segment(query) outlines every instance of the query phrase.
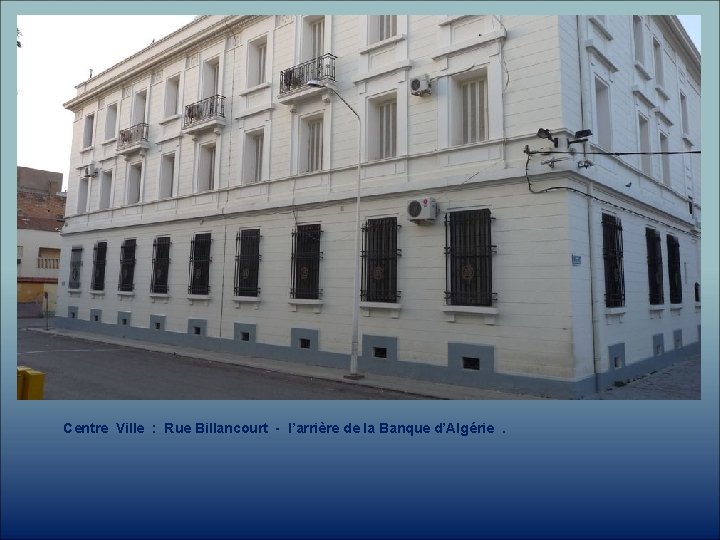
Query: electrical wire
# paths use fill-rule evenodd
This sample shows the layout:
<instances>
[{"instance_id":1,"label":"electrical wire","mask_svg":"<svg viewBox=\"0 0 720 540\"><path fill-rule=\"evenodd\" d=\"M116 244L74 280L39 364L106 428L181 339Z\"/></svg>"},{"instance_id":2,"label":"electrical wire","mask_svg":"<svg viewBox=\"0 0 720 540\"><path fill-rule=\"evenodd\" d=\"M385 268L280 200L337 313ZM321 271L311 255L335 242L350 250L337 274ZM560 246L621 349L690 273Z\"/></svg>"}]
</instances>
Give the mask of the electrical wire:
<instances>
[{"instance_id":1,"label":"electrical wire","mask_svg":"<svg viewBox=\"0 0 720 540\"><path fill-rule=\"evenodd\" d=\"M525 175L529 191L534 194L540 194L558 190L563 190L575 193L626 212L659 224L687 235L695 237L696 235L681 228L669 224L661 220L612 202L608 201L574 188L567 186L554 186L539 190L534 190L529 176L529 164L531 155L528 151L525 167Z\"/></svg>"},{"instance_id":2,"label":"electrical wire","mask_svg":"<svg viewBox=\"0 0 720 540\"><path fill-rule=\"evenodd\" d=\"M583 151L582 155L601 155L616 156L639 155L664 155L687 154L701 154L701 150L696 150L694 151L676 151L654 152L603 152ZM565 154L574 155L580 153L574 150L569 150L565 151L561 150L527 150L525 153L529 155L532 154Z\"/></svg>"}]
</instances>

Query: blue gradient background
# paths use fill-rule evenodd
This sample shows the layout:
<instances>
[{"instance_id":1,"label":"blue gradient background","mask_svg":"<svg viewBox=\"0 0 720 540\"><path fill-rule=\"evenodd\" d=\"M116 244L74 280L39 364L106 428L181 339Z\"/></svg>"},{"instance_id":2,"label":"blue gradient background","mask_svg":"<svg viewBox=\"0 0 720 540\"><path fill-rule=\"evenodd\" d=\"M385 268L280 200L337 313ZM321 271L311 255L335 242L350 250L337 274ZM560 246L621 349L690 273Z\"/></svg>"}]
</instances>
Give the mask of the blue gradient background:
<instances>
[{"instance_id":1,"label":"blue gradient background","mask_svg":"<svg viewBox=\"0 0 720 540\"><path fill-rule=\"evenodd\" d=\"M2 356L2 538L95 538L148 537L181 538L279 537L535 537L558 538L584 537L711 538L718 536L718 334L718 237L718 157L716 151L703 154L703 319L702 400L665 402L568 401L514 402L227 402L223 401L25 402L15 400L16 337L14 256L15 174L15 50L12 39L16 14L196 12L198 3L19 3L2 2ZM483 435L288 435L287 422L390 423L488 422L507 432ZM718 4L685 2L683 12L703 14L703 147L718 148ZM437 3L207 3L202 3L203 12L320 12L349 13L389 11L436 14ZM619 13L652 8L654 13L675 13L676 3L490 3L482 3L483 11L503 13L565 13L580 9ZM268 423L281 429L266 435L163 435L160 425L164 422ZM159 433L138 435L80 435L63 433L64 422L113 424L124 420L157 426ZM479 3L443 3L443 12L477 12Z\"/></svg>"}]
</instances>

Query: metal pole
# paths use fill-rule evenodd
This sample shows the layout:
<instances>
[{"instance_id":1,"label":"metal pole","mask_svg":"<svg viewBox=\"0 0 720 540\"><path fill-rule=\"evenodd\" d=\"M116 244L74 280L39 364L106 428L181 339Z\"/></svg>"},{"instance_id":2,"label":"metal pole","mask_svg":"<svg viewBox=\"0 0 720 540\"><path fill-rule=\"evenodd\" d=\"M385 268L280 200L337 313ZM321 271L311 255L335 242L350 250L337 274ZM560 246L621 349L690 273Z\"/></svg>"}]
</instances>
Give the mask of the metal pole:
<instances>
[{"instance_id":1,"label":"metal pole","mask_svg":"<svg viewBox=\"0 0 720 540\"><path fill-rule=\"evenodd\" d=\"M46 330L49 330L49 296L47 291L45 291L44 294L45 304L46 326Z\"/></svg>"},{"instance_id":2,"label":"metal pole","mask_svg":"<svg viewBox=\"0 0 720 540\"><path fill-rule=\"evenodd\" d=\"M360 116L354 108L333 88L325 85L320 82L315 80L310 80L307 84L312 87L321 87L332 91L348 108L356 117L358 121L358 148L357 169L356 202L355 239L354 255L355 259L354 264L353 293L352 320L352 331L350 365L350 373L344 378L353 379L359 379L364 377L358 373L358 347L360 296L360 266L361 262L360 253L360 240L361 230L360 226L361 178L361 157L362 123Z\"/></svg>"}]
</instances>

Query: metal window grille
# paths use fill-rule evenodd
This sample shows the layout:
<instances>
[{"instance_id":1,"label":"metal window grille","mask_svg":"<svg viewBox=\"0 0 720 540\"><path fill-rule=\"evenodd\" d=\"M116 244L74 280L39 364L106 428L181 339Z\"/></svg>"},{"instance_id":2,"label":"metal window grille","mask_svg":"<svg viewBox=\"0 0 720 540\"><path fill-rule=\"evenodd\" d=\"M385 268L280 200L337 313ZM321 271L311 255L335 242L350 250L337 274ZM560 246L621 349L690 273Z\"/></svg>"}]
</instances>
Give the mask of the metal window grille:
<instances>
[{"instance_id":1,"label":"metal window grille","mask_svg":"<svg viewBox=\"0 0 720 540\"><path fill-rule=\"evenodd\" d=\"M307 168L307 172L319 170L322 168L323 134L323 123L322 119L315 119L307 122L308 145Z\"/></svg>"},{"instance_id":2,"label":"metal window grille","mask_svg":"<svg viewBox=\"0 0 720 540\"><path fill-rule=\"evenodd\" d=\"M461 84L462 102L462 115L463 144L467 144L481 141L486 139L485 110L485 80L479 79Z\"/></svg>"},{"instance_id":3,"label":"metal window grille","mask_svg":"<svg viewBox=\"0 0 720 540\"><path fill-rule=\"evenodd\" d=\"M379 21L379 40L387 39L397 34L397 15L381 15L378 17Z\"/></svg>"},{"instance_id":4,"label":"metal window grille","mask_svg":"<svg viewBox=\"0 0 720 540\"><path fill-rule=\"evenodd\" d=\"M321 256L320 245L321 228L319 224L311 224L307 225L298 225L296 231L293 232L292 273L292 280L291 297L297 299L319 299L321 294L319 287L319 269Z\"/></svg>"},{"instance_id":5,"label":"metal window grille","mask_svg":"<svg viewBox=\"0 0 720 540\"><path fill-rule=\"evenodd\" d=\"M397 246L397 233L399 226L395 217L375 219L368 220L366 225L363 229L363 248L360 254L364 261L362 268L362 282L364 286L361 292L361 299L366 301L395 303L401 295L397 288L397 260L401 253Z\"/></svg>"},{"instance_id":6,"label":"metal window grille","mask_svg":"<svg viewBox=\"0 0 720 540\"><path fill-rule=\"evenodd\" d=\"M91 286L92 290L103 291L104 289L107 246L107 242L99 242L94 246L93 263L93 267L92 282Z\"/></svg>"},{"instance_id":7,"label":"metal window grille","mask_svg":"<svg viewBox=\"0 0 720 540\"><path fill-rule=\"evenodd\" d=\"M396 101L388 101L378 105L378 110L380 118L380 127L379 138L380 152L379 159L393 157L396 155L396 142L397 110L397 105Z\"/></svg>"},{"instance_id":8,"label":"metal window grille","mask_svg":"<svg viewBox=\"0 0 720 540\"><path fill-rule=\"evenodd\" d=\"M492 291L492 256L496 249L491 240L491 213L489 209L450 212L445 217L446 241L446 283L445 300L450 305L492 306L496 296Z\"/></svg>"},{"instance_id":9,"label":"metal window grille","mask_svg":"<svg viewBox=\"0 0 720 540\"><path fill-rule=\"evenodd\" d=\"M210 293L209 278L209 268L211 260L211 233L196 234L191 243L189 266L189 282L188 293L206 295Z\"/></svg>"},{"instance_id":10,"label":"metal window grille","mask_svg":"<svg viewBox=\"0 0 720 540\"><path fill-rule=\"evenodd\" d=\"M235 275L234 292L235 296L244 296L257 297L260 291L258 284L260 255L259 250L260 233L259 229L247 229L237 232L236 240Z\"/></svg>"},{"instance_id":11,"label":"metal window grille","mask_svg":"<svg viewBox=\"0 0 720 540\"><path fill-rule=\"evenodd\" d=\"M134 278L136 243L136 239L126 239L121 246L120 273L118 288L119 291L133 291L134 287Z\"/></svg>"},{"instance_id":12,"label":"metal window grille","mask_svg":"<svg viewBox=\"0 0 720 540\"><path fill-rule=\"evenodd\" d=\"M682 303L682 290L680 262L679 242L677 238L671 235L667 235L668 265L668 271L670 290L670 302L674 304Z\"/></svg>"},{"instance_id":13,"label":"metal window grille","mask_svg":"<svg viewBox=\"0 0 720 540\"><path fill-rule=\"evenodd\" d=\"M661 244L661 236L659 232L650 228L646 228L647 259L648 269L649 295L649 301L651 305L664 304L663 278L662 253Z\"/></svg>"},{"instance_id":14,"label":"metal window grille","mask_svg":"<svg viewBox=\"0 0 720 540\"><path fill-rule=\"evenodd\" d=\"M82 255L83 247L76 247L71 250L70 271L70 275L68 285L68 289L79 289L81 284L80 280L82 263Z\"/></svg>"},{"instance_id":15,"label":"metal window grille","mask_svg":"<svg viewBox=\"0 0 720 540\"><path fill-rule=\"evenodd\" d=\"M624 275L623 264L623 249L621 220L615 216L607 214L602 214L603 236L603 249L605 284L605 299L606 307L620 307L625 305Z\"/></svg>"},{"instance_id":16,"label":"metal window grille","mask_svg":"<svg viewBox=\"0 0 720 540\"><path fill-rule=\"evenodd\" d=\"M153 252L151 286L151 292L159 294L168 294L168 280L170 259L169 257L171 240L170 242L170 237L157 237L153 243Z\"/></svg>"}]
</instances>

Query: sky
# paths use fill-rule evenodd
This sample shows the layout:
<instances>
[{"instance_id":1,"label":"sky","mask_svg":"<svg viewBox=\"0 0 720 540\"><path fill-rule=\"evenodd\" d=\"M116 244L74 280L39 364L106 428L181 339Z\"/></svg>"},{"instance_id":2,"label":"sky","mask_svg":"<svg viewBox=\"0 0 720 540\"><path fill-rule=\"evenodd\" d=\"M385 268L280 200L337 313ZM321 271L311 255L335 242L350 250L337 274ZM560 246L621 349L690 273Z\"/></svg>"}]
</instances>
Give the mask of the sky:
<instances>
[{"instance_id":1,"label":"sky","mask_svg":"<svg viewBox=\"0 0 720 540\"><path fill-rule=\"evenodd\" d=\"M88 78L91 70L96 75L135 53L193 20L193 16L119 16L87 16L65 15L39 16L19 15L17 25L22 34L19 38L22 45L17 51L17 98L18 116L17 139L17 165L62 173L66 189L69 170L73 123L73 115L61 105L76 96L75 86ZM700 51L700 15L679 16L695 45ZM88 40L88 32L102 34L102 39ZM81 32L68 32L71 28L85 29Z\"/></svg>"}]
</instances>

